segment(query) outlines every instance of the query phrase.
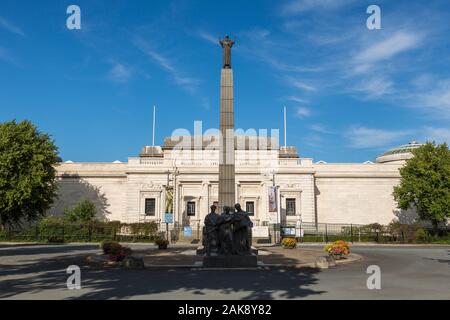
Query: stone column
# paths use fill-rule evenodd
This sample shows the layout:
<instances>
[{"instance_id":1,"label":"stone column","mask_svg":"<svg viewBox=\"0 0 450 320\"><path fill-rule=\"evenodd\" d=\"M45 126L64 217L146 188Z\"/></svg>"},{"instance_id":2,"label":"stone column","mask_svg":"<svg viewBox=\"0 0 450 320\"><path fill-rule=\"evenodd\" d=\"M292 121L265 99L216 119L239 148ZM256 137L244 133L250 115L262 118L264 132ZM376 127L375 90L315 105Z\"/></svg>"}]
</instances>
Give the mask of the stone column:
<instances>
[{"instance_id":1,"label":"stone column","mask_svg":"<svg viewBox=\"0 0 450 320\"><path fill-rule=\"evenodd\" d=\"M220 141L219 178L219 212L222 212L224 206L228 206L233 207L235 201L235 159L234 136L234 106L233 83L233 72L231 68L227 69L223 68L221 71L220 96L220 127L221 137Z\"/></svg>"}]
</instances>

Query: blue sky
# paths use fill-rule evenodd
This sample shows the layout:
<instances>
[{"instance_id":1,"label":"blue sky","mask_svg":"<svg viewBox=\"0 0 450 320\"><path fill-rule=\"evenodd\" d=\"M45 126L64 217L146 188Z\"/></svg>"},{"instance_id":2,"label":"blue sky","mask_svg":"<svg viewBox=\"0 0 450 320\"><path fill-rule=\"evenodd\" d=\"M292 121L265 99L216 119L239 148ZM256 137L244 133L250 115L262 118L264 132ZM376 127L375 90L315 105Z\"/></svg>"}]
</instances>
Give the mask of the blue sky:
<instances>
[{"instance_id":1,"label":"blue sky","mask_svg":"<svg viewBox=\"0 0 450 320\"><path fill-rule=\"evenodd\" d=\"M283 1L145 1L129 0L49 1L1 0L0 5L0 121L29 119L55 139L64 160L81 161L123 161L138 154L142 146L151 144L152 105L157 104L157 145L179 127L193 131L193 121L203 120L203 129L217 128L219 121L219 90L221 51L216 39L229 33L238 42L232 51L235 81L235 118L237 128L282 129L282 105L288 109L288 144L296 146L301 156L332 162L361 162L373 159L385 150L413 140L450 141L450 1L426 1L301 0ZM371 3L381 6L382 30L367 30L367 8ZM82 30L68 30L66 8L72 4L81 6Z\"/></svg>"}]
</instances>

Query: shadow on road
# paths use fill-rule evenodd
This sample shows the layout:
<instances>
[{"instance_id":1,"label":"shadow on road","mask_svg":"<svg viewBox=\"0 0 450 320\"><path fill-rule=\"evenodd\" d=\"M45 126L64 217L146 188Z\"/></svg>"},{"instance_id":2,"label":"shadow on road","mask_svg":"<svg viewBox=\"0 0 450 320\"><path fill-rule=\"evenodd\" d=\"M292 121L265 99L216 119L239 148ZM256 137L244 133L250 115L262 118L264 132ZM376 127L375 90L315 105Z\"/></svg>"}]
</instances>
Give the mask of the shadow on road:
<instances>
[{"instance_id":1,"label":"shadow on road","mask_svg":"<svg viewBox=\"0 0 450 320\"><path fill-rule=\"evenodd\" d=\"M0 246L0 257L23 255L53 254L64 253L69 253L75 250L81 251L86 250L98 249L100 247L97 245L81 244L79 245L30 245L26 246L20 245L6 245Z\"/></svg>"},{"instance_id":2,"label":"shadow on road","mask_svg":"<svg viewBox=\"0 0 450 320\"><path fill-rule=\"evenodd\" d=\"M88 291L76 299L124 299L136 297L154 299L163 294L165 299L223 299L228 295L230 300L235 298L250 299L293 299L322 294L326 291L319 291L308 288L318 282L316 275L320 270L311 268L293 269L214 271L207 271L188 269L133 270L118 268L98 268L90 266L84 263L84 255L76 255L43 259L32 255L42 253L42 250L52 253L57 252L58 247L49 247L34 251L35 248L12 249L18 254L25 254L30 255L29 259L20 264L15 265L0 264L0 277L2 284L0 292L0 298L10 298L20 293L38 294L25 297L27 298L45 299L49 292L46 290L56 290L61 298L75 296L77 292L67 290L66 285L67 276L66 269L71 264L79 265L82 271L81 278L82 289ZM289 264L293 263L292 259L287 259L280 256L280 263ZM65 246L58 248L66 253L70 248ZM76 246L74 250L82 250L82 246ZM93 247L86 245L86 250Z\"/></svg>"},{"instance_id":3,"label":"shadow on road","mask_svg":"<svg viewBox=\"0 0 450 320\"><path fill-rule=\"evenodd\" d=\"M450 267L450 250L447 251L447 252L449 256L449 259L440 259L430 258L426 258L424 259L435 261L442 263L446 263L449 264Z\"/></svg>"},{"instance_id":4,"label":"shadow on road","mask_svg":"<svg viewBox=\"0 0 450 320\"><path fill-rule=\"evenodd\" d=\"M23 261L19 264L15 265L7 264L0 264L0 276L1 282L0 299L11 297L18 294L27 293L37 293L44 290L48 290L63 289L67 290L66 283L67 278L66 269L70 265L78 263L82 257L76 257L70 256L56 259L30 260ZM38 297L45 300L45 297Z\"/></svg>"}]
</instances>

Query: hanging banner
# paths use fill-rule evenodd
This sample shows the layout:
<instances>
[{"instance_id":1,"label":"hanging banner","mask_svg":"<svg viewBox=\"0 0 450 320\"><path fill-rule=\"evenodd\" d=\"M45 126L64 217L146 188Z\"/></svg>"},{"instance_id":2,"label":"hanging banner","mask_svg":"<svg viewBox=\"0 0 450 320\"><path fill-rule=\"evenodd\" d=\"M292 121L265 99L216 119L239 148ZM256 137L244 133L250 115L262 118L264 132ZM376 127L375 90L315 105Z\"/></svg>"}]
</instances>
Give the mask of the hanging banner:
<instances>
[{"instance_id":1,"label":"hanging banner","mask_svg":"<svg viewBox=\"0 0 450 320\"><path fill-rule=\"evenodd\" d=\"M273 187L269 187L268 193L269 201L269 212L277 212L277 193L276 186L271 186Z\"/></svg>"},{"instance_id":2,"label":"hanging banner","mask_svg":"<svg viewBox=\"0 0 450 320\"><path fill-rule=\"evenodd\" d=\"M166 195L165 204L166 204L165 208L165 212L166 214L169 213L173 214L173 188L171 187L167 187L166 190Z\"/></svg>"}]
</instances>

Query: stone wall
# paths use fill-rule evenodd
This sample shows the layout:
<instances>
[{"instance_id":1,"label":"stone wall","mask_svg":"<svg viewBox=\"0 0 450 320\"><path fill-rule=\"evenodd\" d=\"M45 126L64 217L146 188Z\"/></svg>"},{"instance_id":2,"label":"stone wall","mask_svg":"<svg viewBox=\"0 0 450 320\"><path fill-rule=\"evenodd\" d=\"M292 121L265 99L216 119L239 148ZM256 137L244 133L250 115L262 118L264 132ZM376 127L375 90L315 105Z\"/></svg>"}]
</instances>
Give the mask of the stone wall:
<instances>
[{"instance_id":1,"label":"stone wall","mask_svg":"<svg viewBox=\"0 0 450 320\"><path fill-rule=\"evenodd\" d=\"M80 200L87 199L93 201L97 208L98 218L110 220L121 220L125 210L126 178L125 172L126 164L92 163L76 163L72 164L62 164L57 167L58 187L58 198L55 202L53 207L48 213L52 215L63 215L64 208L75 206Z\"/></svg>"},{"instance_id":2,"label":"stone wall","mask_svg":"<svg viewBox=\"0 0 450 320\"><path fill-rule=\"evenodd\" d=\"M381 164L323 164L315 166L316 172L315 176L316 204L316 212L319 223L342 223L365 224L374 223L387 224L395 218L398 213L395 202L392 195L393 187L400 182L399 165Z\"/></svg>"}]
</instances>

